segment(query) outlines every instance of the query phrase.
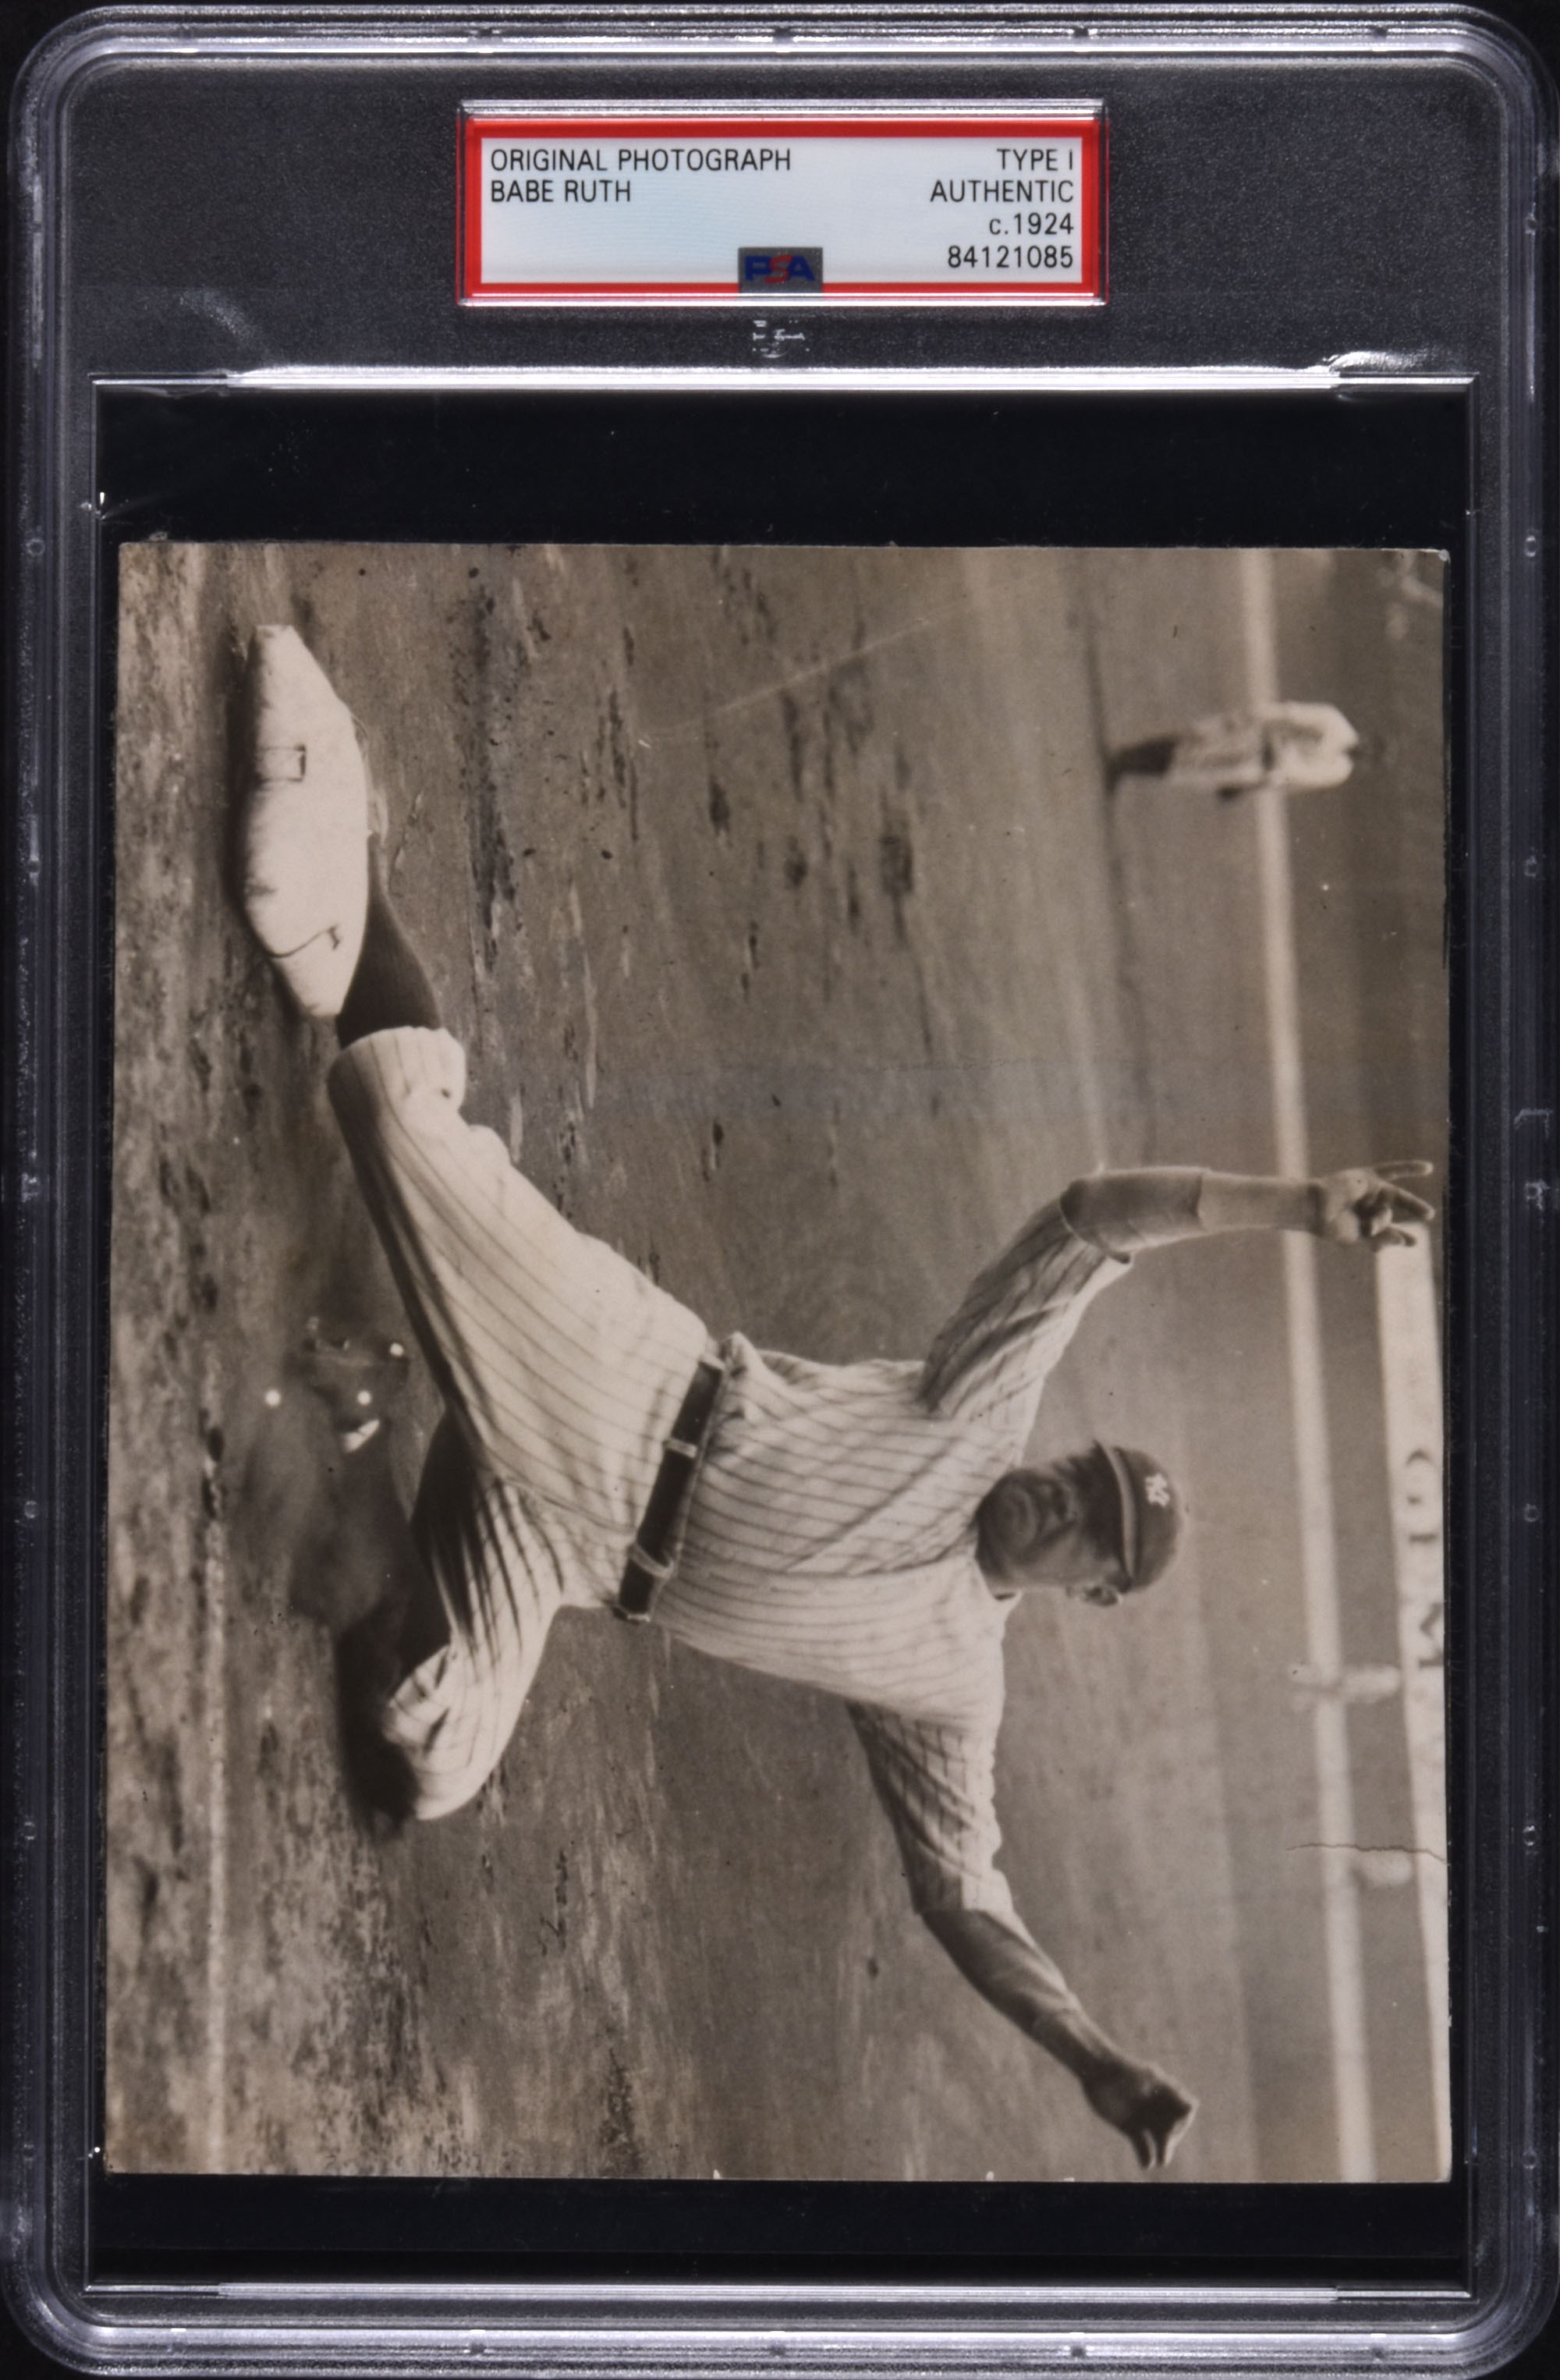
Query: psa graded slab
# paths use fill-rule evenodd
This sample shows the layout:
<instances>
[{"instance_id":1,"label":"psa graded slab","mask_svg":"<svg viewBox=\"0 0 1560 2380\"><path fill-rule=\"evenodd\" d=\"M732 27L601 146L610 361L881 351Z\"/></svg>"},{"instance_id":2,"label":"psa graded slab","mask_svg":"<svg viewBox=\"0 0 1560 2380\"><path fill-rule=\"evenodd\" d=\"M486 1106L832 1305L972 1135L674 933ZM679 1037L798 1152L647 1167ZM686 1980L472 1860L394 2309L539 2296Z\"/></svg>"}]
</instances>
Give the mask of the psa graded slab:
<instances>
[{"instance_id":1,"label":"psa graded slab","mask_svg":"<svg viewBox=\"0 0 1560 2380\"><path fill-rule=\"evenodd\" d=\"M20 2323L75 2366L137 2372L623 2371L1115 2368L1474 2374L1515 2350L1544 2314L1554 2203L1545 1620L1553 1452L1553 649L1546 641L1550 86L1526 51L1481 18L834 18L243 11L99 12L44 42L19 91L18 843L10 926L15 1670L8 2284Z\"/></svg>"}]
</instances>

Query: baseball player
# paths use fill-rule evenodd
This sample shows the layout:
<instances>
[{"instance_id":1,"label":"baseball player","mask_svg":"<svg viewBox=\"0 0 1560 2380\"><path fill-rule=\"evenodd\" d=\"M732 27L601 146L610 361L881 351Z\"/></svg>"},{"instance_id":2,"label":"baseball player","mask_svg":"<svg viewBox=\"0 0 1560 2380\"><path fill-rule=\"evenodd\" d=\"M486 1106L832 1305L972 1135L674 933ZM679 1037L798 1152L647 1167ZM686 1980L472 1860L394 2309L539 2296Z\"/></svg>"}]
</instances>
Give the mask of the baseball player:
<instances>
[{"instance_id":1,"label":"baseball player","mask_svg":"<svg viewBox=\"0 0 1560 2380\"><path fill-rule=\"evenodd\" d=\"M1075 2075L1094 2112L1127 2136L1144 2168L1167 2162L1196 2105L1167 2073L1121 2049L1090 2017L1019 1917L1000 1869L993 1781L1007 1624L1025 1592L1058 1592L1103 1607L1147 1589L1170 1567L1184 1522L1180 1497L1161 1465L1139 1451L1097 1445L1033 1469L1021 1461L1046 1379L1091 1300L1145 1249L1212 1232L1287 1228L1374 1247L1431 1211L1406 1184L1418 1162L1300 1182L1159 1168L1075 1181L978 1277L923 1361L831 1366L756 1349L740 1331L718 1347L697 1317L609 1247L571 1227L515 1166L496 1136L464 1121L465 1061L385 892L365 769L349 716L291 628L258 630L249 660L251 750L244 823L244 902L252 928L301 1009L337 1027L330 1094L367 1203L443 1402L407 1528L407 1575L338 1647L345 1753L359 1792L393 1819L438 1817L469 1801L502 1759L562 1605L650 1621L698 1652L819 1688L844 1700L894 1831L913 1905L959 1969L986 1999Z\"/></svg>"},{"instance_id":2,"label":"baseball player","mask_svg":"<svg viewBox=\"0 0 1560 2380\"><path fill-rule=\"evenodd\" d=\"M1228 801L1267 786L1285 795L1335 787L1348 781L1355 764L1360 739L1338 709L1326 703L1279 701L1203 718L1179 733L1156 736L1110 752L1107 760L1107 790L1112 792L1129 776L1157 779L1167 790L1215 795Z\"/></svg>"}]
</instances>

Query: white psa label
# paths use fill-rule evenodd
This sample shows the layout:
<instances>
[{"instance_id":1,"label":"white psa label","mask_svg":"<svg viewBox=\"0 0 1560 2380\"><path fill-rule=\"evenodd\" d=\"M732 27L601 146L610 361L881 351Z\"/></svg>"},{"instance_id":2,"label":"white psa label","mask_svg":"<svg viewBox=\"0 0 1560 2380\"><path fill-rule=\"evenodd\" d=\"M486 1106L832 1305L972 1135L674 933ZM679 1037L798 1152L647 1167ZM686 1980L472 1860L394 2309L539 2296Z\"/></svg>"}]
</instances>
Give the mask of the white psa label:
<instances>
[{"instance_id":1,"label":"white psa label","mask_svg":"<svg viewBox=\"0 0 1560 2380\"><path fill-rule=\"evenodd\" d=\"M754 299L945 302L1100 302L1104 293L1104 128L1101 109L1092 106L1024 116L501 115L469 111L463 119L460 296L468 302L725 303Z\"/></svg>"}]
</instances>

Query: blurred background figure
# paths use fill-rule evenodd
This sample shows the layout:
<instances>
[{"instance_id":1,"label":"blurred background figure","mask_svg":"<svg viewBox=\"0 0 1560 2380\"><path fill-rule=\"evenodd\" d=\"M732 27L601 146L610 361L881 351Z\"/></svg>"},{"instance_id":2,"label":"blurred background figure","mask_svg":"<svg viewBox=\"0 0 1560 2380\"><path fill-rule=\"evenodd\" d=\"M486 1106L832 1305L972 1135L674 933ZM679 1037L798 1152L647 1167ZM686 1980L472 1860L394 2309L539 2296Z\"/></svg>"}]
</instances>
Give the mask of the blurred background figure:
<instances>
[{"instance_id":1,"label":"blurred background figure","mask_svg":"<svg viewBox=\"0 0 1560 2380\"><path fill-rule=\"evenodd\" d=\"M1283 701L1201 718L1183 730L1115 748L1107 757L1107 790L1113 793L1126 777L1155 778L1175 791L1212 794L1229 801L1266 786L1286 794L1334 788L1349 779L1360 749L1360 737L1342 713L1330 703Z\"/></svg>"}]
</instances>

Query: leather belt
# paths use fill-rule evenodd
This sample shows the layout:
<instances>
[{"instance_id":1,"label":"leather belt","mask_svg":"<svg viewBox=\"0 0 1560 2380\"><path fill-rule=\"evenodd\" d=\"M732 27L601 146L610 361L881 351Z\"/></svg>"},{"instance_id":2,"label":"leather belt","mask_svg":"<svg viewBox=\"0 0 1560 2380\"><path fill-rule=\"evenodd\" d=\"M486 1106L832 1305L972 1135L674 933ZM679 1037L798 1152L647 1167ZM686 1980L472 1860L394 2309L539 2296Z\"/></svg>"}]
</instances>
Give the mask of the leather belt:
<instances>
[{"instance_id":1,"label":"leather belt","mask_svg":"<svg viewBox=\"0 0 1560 2380\"><path fill-rule=\"evenodd\" d=\"M700 1361L665 1443L661 1462L619 1586L614 1612L620 1619L638 1622L648 1621L660 1591L675 1572L690 1492L703 1457L704 1448L726 1366L720 1357L708 1356Z\"/></svg>"}]
</instances>

